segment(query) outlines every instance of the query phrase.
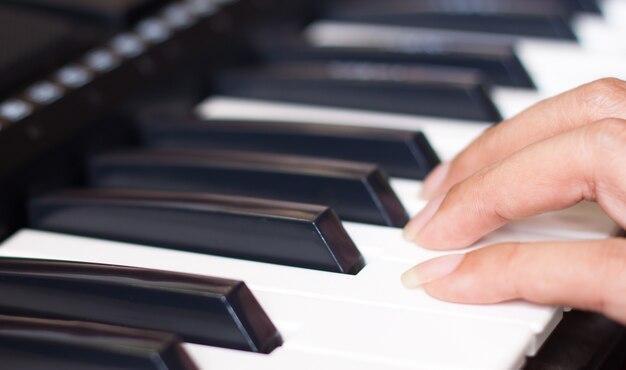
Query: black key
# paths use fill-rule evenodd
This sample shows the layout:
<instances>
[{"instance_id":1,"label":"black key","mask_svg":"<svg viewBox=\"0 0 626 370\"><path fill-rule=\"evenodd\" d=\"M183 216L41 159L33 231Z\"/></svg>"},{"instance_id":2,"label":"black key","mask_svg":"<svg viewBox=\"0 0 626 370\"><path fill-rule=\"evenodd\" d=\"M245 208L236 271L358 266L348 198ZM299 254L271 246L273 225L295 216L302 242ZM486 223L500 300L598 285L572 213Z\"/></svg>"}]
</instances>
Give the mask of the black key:
<instances>
[{"instance_id":1,"label":"black key","mask_svg":"<svg viewBox=\"0 0 626 370\"><path fill-rule=\"evenodd\" d=\"M3 369L10 370L165 370L197 370L196 366L185 352L175 335L85 322L50 320L11 316L0 316L0 363Z\"/></svg>"},{"instance_id":2,"label":"black key","mask_svg":"<svg viewBox=\"0 0 626 370\"><path fill-rule=\"evenodd\" d=\"M336 214L326 207L295 203L208 194L201 194L116 190L77 190L58 193L34 199L30 207L30 227L53 231L140 244L144 244L224 256L335 272L356 274L364 265L364 259L342 226Z\"/></svg>"},{"instance_id":3,"label":"black key","mask_svg":"<svg viewBox=\"0 0 626 370\"><path fill-rule=\"evenodd\" d=\"M79 37L75 29L60 19L36 12L5 5L0 5L0 77L0 98L14 93L15 89L22 88L76 56L87 47L87 42Z\"/></svg>"},{"instance_id":4,"label":"black key","mask_svg":"<svg viewBox=\"0 0 626 370\"><path fill-rule=\"evenodd\" d=\"M489 12L532 11L539 12L549 10L560 13L564 16L570 16L577 12L583 11L596 13L600 11L597 0L526 0L522 2L515 0L480 0L476 1L460 0L447 1L427 0L410 0L416 3L420 3L429 7L433 10L461 12L480 12L484 13Z\"/></svg>"},{"instance_id":5,"label":"black key","mask_svg":"<svg viewBox=\"0 0 626 370\"><path fill-rule=\"evenodd\" d=\"M187 120L177 121L173 120L168 123L162 122L148 122L142 126L142 136L144 144L151 147L168 148L246 150L282 154L290 154L376 163L390 176L418 179L423 179L440 161L424 135L420 132L302 123L287 123L256 121L227 121L211 120L205 121Z\"/></svg>"},{"instance_id":6,"label":"black key","mask_svg":"<svg viewBox=\"0 0 626 370\"><path fill-rule=\"evenodd\" d=\"M246 196L325 205L333 208L342 219L368 223L401 227L408 221L408 215L388 183L386 175L372 164L249 152L201 150L137 150L97 156L90 161L89 172L91 184L98 187L180 191L187 192L203 192Z\"/></svg>"},{"instance_id":7,"label":"black key","mask_svg":"<svg viewBox=\"0 0 626 370\"><path fill-rule=\"evenodd\" d=\"M338 62L321 64L274 64L270 66L246 69L233 70L219 74L217 92L224 95L318 105L374 110L396 113L413 114L496 122L501 120L500 114L488 95L487 87L479 74L473 71L438 67L413 67L384 64Z\"/></svg>"},{"instance_id":8,"label":"black key","mask_svg":"<svg viewBox=\"0 0 626 370\"><path fill-rule=\"evenodd\" d=\"M398 64L413 66L435 65L479 70L489 81L499 85L527 88L533 88L534 84L521 62L515 54L512 47L508 45L491 43L464 43L453 40L448 41L430 37L421 43L413 43L406 45L399 45L395 49L344 47L321 47L299 46L271 47L261 50L261 56L264 61L281 63L290 62L331 62L335 61Z\"/></svg>"},{"instance_id":9,"label":"black key","mask_svg":"<svg viewBox=\"0 0 626 370\"><path fill-rule=\"evenodd\" d=\"M467 1L391 0L383 2L375 0L343 0L332 6L327 15L330 19L365 23L386 24L390 25L478 32L498 34L575 40L576 36L569 23L571 11L563 2L549 1L508 1L494 0L468 3Z\"/></svg>"},{"instance_id":10,"label":"black key","mask_svg":"<svg viewBox=\"0 0 626 370\"><path fill-rule=\"evenodd\" d=\"M573 10L578 11L593 13L601 13L601 10L599 6L598 1L594 0L565 0L568 4Z\"/></svg>"},{"instance_id":11,"label":"black key","mask_svg":"<svg viewBox=\"0 0 626 370\"><path fill-rule=\"evenodd\" d=\"M86 263L8 258L0 258L0 313L5 314L53 319L85 320L106 324L174 333L187 342L258 352L269 353L282 343L280 335L244 282L223 279L139 268Z\"/></svg>"},{"instance_id":12,"label":"black key","mask_svg":"<svg viewBox=\"0 0 626 370\"><path fill-rule=\"evenodd\" d=\"M104 26L119 29L126 27L141 19L146 17L159 8L168 2L168 0L4 0L14 4L62 16L71 21L90 23L97 22L99 26Z\"/></svg>"},{"instance_id":13,"label":"black key","mask_svg":"<svg viewBox=\"0 0 626 370\"><path fill-rule=\"evenodd\" d=\"M565 17L570 16L576 11L581 9L583 4L595 3L595 0L526 0L522 2L515 0L448 0L444 1L434 0L390 0L383 3L378 3L373 0L339 0L326 4L324 12L333 15L370 15L377 11L381 14L388 13L398 13L404 11L410 11L422 13L430 12L435 13L468 14L500 14L505 15L510 14L533 15L540 16L548 14L559 14Z\"/></svg>"}]
</instances>

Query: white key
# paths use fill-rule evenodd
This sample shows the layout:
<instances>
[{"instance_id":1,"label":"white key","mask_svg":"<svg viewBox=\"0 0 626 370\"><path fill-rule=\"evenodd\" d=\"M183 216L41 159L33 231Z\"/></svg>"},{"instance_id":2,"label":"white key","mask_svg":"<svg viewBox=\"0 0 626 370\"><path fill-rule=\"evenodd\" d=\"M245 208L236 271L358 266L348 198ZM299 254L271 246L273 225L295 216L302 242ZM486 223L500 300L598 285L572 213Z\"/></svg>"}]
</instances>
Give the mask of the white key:
<instances>
[{"instance_id":1,"label":"white key","mask_svg":"<svg viewBox=\"0 0 626 370\"><path fill-rule=\"evenodd\" d=\"M458 317L373 306L305 297L282 296L280 301L278 294L261 292L255 293L261 304L267 311L270 317L287 317L295 321L303 315L316 318L307 323L303 323L302 327L287 340L287 348L295 348L329 354L335 354L353 358L365 358L372 362L381 364L390 363L411 368L432 369L517 369L523 362L530 336L528 331L519 326ZM501 353L489 358L494 349Z\"/></svg>"},{"instance_id":2,"label":"white key","mask_svg":"<svg viewBox=\"0 0 626 370\"><path fill-rule=\"evenodd\" d=\"M509 118L540 101L598 79L612 77L626 79L626 71L621 67L626 61L626 53L618 52L615 47L611 53L605 51L600 52L571 43L552 41L522 40L515 45L516 52L530 76L535 81L538 91L515 89L503 87L497 87L492 90L492 98L505 119ZM607 43L613 44L613 42L605 38ZM623 37L619 37L620 43Z\"/></svg>"},{"instance_id":3,"label":"white key","mask_svg":"<svg viewBox=\"0 0 626 370\"><path fill-rule=\"evenodd\" d=\"M517 40L530 38L511 35L451 30L388 25L351 22L331 21L323 20L312 23L305 31L305 36L309 42L317 46L334 47L343 46L376 47L403 49L412 49L414 44L422 45L427 42L441 40L461 40L479 38L486 41L499 44L511 44Z\"/></svg>"},{"instance_id":4,"label":"white key","mask_svg":"<svg viewBox=\"0 0 626 370\"><path fill-rule=\"evenodd\" d=\"M379 368L429 369L517 369L523 364L529 333L522 328L501 323L496 325L482 321L424 313L418 313L402 310L306 297L255 291L255 295L270 317L274 320L283 318L302 324L286 336L284 345L269 356L246 354L245 363L240 363L238 357L226 350L215 350L208 347L186 346L192 356L202 368L219 369L222 361L230 368L244 369L245 364L254 364L252 359L261 359L261 363L270 363L274 361L283 366L312 369L342 369L347 365L354 370L364 361ZM311 356L320 356L311 363L301 363ZM231 355L223 360L223 356Z\"/></svg>"},{"instance_id":5,"label":"white key","mask_svg":"<svg viewBox=\"0 0 626 370\"><path fill-rule=\"evenodd\" d=\"M523 89L499 86L494 86L490 92L490 96L504 119L508 119L514 116L544 99L545 99L544 95L533 89Z\"/></svg>"},{"instance_id":6,"label":"white key","mask_svg":"<svg viewBox=\"0 0 626 370\"><path fill-rule=\"evenodd\" d=\"M239 370L291 370L295 368L303 370L335 369L350 370L381 370L381 362L375 363L365 358L356 358L336 353L330 354L317 351L292 348L288 342L276 349L270 354L263 354L185 343L184 347L201 370L218 370L222 369ZM397 365L386 362L383 369L390 370L404 370L412 367Z\"/></svg>"},{"instance_id":7,"label":"white key","mask_svg":"<svg viewBox=\"0 0 626 370\"><path fill-rule=\"evenodd\" d=\"M557 42L521 42L517 44L516 49L518 56L537 85L540 93L543 97L552 96L594 80L606 77L626 78L626 70L622 67L626 61L626 56L621 55L599 54L587 51L577 45Z\"/></svg>"},{"instance_id":8,"label":"white key","mask_svg":"<svg viewBox=\"0 0 626 370\"><path fill-rule=\"evenodd\" d=\"M604 16L607 22L610 26L620 30L621 32L626 33L626 24L623 19L626 19L626 1L622 0L604 0L600 2L600 6L603 11Z\"/></svg>"},{"instance_id":9,"label":"white key","mask_svg":"<svg viewBox=\"0 0 626 370\"><path fill-rule=\"evenodd\" d=\"M407 130L422 130L443 160L449 160L491 125L484 123L468 122L459 120L434 118L351 109L347 109L259 100L214 96L203 101L197 108L197 114L204 118L229 119L272 120L287 122L298 122L345 125Z\"/></svg>"},{"instance_id":10,"label":"white key","mask_svg":"<svg viewBox=\"0 0 626 370\"><path fill-rule=\"evenodd\" d=\"M624 45L623 40L626 35L626 27L615 24L607 21L606 16L583 14L575 17L573 24L574 29L581 45L585 50L601 54L605 54L626 55L626 45Z\"/></svg>"},{"instance_id":11,"label":"white key","mask_svg":"<svg viewBox=\"0 0 626 370\"><path fill-rule=\"evenodd\" d=\"M399 229L359 224L345 223L346 229L364 255L368 263L357 276L347 275L198 254L31 230L23 230L5 242L0 249L0 254L7 256L62 259L145 267L243 280L257 293L268 292L311 297L412 311L418 313L444 314L450 317L461 317L488 321L495 325L508 324L522 327L532 334L528 344L529 353L534 353L560 319L562 310L552 307L543 307L521 302L510 302L497 305L468 305L450 304L433 299L421 291L410 291L403 288L399 278L400 274L415 264L445 253L426 250L402 240ZM512 240L529 241L544 239L528 234L496 232L486 238L480 245Z\"/></svg>"}]
</instances>

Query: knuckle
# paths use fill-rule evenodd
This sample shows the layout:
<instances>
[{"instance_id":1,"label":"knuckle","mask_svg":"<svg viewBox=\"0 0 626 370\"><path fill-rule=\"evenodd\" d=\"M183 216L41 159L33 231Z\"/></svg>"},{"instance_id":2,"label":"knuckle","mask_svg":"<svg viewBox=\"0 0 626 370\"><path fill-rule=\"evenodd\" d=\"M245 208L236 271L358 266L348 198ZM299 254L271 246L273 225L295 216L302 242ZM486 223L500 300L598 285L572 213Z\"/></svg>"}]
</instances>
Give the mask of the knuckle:
<instances>
[{"instance_id":1,"label":"knuckle","mask_svg":"<svg viewBox=\"0 0 626 370\"><path fill-rule=\"evenodd\" d=\"M582 131L582 135L578 135L581 157L585 167L585 172L583 196L584 199L597 199L601 189L614 189L616 170L621 168L626 147L626 120L614 118L609 118L598 121L586 126Z\"/></svg>"},{"instance_id":2,"label":"knuckle","mask_svg":"<svg viewBox=\"0 0 626 370\"><path fill-rule=\"evenodd\" d=\"M466 176L477 169L476 166L482 164L481 158L483 158L487 152L486 144L489 140L490 134L485 133L478 137L457 156L452 162L452 168Z\"/></svg>"},{"instance_id":3,"label":"knuckle","mask_svg":"<svg viewBox=\"0 0 626 370\"><path fill-rule=\"evenodd\" d=\"M502 174L502 167L496 164L485 168L475 174L475 180L471 195L474 200L474 208L482 221L484 221L487 226L496 223L500 224L512 221L511 212L512 207L508 204L507 200L500 196L497 197L494 195L498 193L499 184L503 184L506 176ZM499 201L492 201L497 198Z\"/></svg>"},{"instance_id":4,"label":"knuckle","mask_svg":"<svg viewBox=\"0 0 626 370\"><path fill-rule=\"evenodd\" d=\"M485 194L492 194L489 178L490 172L489 167L474 174L465 189L459 189L458 191L465 192L471 201L471 207L480 222L482 227L487 227L495 221L500 222L504 221L497 211L491 207L490 203L486 201Z\"/></svg>"},{"instance_id":5,"label":"knuckle","mask_svg":"<svg viewBox=\"0 0 626 370\"><path fill-rule=\"evenodd\" d=\"M598 290L596 295L590 303L590 309L600 312L605 312L615 299L615 293L620 293L611 290L613 283L623 281L626 271L626 246L623 241L616 239L610 239L603 242L603 246L596 255L595 265L602 279L598 280L606 283Z\"/></svg>"},{"instance_id":6,"label":"knuckle","mask_svg":"<svg viewBox=\"0 0 626 370\"><path fill-rule=\"evenodd\" d=\"M513 296L516 298L528 298L532 295L527 291L527 287L522 282L527 280L522 278L526 273L528 266L525 256L522 249L523 248L522 243L518 242L512 242L501 246L507 251L504 257L505 275L506 281L510 282Z\"/></svg>"},{"instance_id":7,"label":"knuckle","mask_svg":"<svg viewBox=\"0 0 626 370\"><path fill-rule=\"evenodd\" d=\"M606 278L617 278L626 273L626 245L624 245L624 241L620 239L609 239L604 242L604 248L601 249L600 258L600 264L603 268L603 272L607 275Z\"/></svg>"},{"instance_id":8,"label":"knuckle","mask_svg":"<svg viewBox=\"0 0 626 370\"><path fill-rule=\"evenodd\" d=\"M621 111L625 114L622 109L626 104L626 82L616 78L604 78L582 86L579 92L580 103L591 116L592 119L600 119L609 117Z\"/></svg>"}]
</instances>

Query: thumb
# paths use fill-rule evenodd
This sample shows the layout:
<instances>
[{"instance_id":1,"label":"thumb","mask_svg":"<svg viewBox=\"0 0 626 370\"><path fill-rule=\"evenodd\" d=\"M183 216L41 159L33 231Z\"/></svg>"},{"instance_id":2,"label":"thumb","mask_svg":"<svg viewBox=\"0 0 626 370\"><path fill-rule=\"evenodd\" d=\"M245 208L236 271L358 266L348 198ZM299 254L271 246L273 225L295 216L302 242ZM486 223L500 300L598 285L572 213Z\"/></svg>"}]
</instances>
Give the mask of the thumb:
<instances>
[{"instance_id":1,"label":"thumb","mask_svg":"<svg viewBox=\"0 0 626 370\"><path fill-rule=\"evenodd\" d=\"M494 245L461 255L457 254L435 258L414 267L403 274L403 283L409 288L423 287L429 295L442 300L460 303L486 304L518 299L523 299L540 304L561 305L600 312L626 325L626 239L617 238L598 241L530 243L511 243Z\"/></svg>"}]
</instances>

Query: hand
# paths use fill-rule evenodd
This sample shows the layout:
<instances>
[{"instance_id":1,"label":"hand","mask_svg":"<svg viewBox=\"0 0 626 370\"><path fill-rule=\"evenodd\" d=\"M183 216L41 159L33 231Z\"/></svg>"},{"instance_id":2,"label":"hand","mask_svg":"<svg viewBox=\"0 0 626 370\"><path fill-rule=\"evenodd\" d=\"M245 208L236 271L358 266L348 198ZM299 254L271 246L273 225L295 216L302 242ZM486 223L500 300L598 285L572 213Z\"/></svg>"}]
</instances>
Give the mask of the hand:
<instances>
[{"instance_id":1,"label":"hand","mask_svg":"<svg viewBox=\"0 0 626 370\"><path fill-rule=\"evenodd\" d=\"M605 212L622 227L626 227L626 82L605 78L542 102L513 118L489 129L452 161L437 168L424 182L424 195L434 198L405 228L405 237L427 248L446 250L467 247L491 231L509 222L545 212L566 208L584 200L598 202ZM536 243L515 243L494 245L465 254L439 257L416 266L402 275L406 287L422 286L428 294L443 300L466 303L494 303L519 298L538 303L568 306L601 312L626 325L626 239L616 238L596 241Z\"/></svg>"}]
</instances>

